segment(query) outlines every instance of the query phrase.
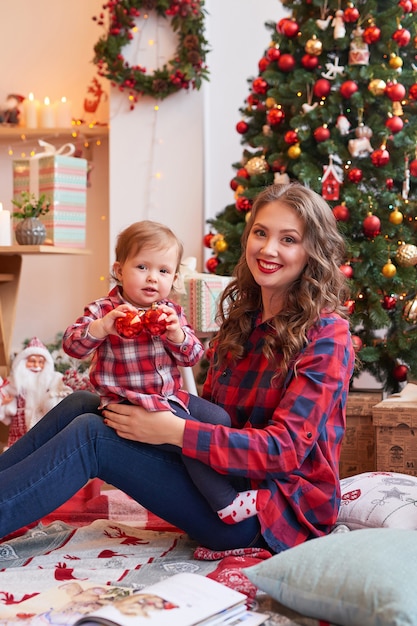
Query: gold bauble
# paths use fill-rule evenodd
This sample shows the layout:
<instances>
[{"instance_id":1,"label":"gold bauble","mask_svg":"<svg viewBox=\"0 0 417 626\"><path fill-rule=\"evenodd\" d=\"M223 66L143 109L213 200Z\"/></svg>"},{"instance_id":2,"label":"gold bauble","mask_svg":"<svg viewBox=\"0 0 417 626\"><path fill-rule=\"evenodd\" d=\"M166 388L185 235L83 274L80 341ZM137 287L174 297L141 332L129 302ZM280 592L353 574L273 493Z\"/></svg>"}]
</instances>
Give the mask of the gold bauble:
<instances>
[{"instance_id":1,"label":"gold bauble","mask_svg":"<svg viewBox=\"0 0 417 626\"><path fill-rule=\"evenodd\" d=\"M403 244L399 246L396 255L396 259L398 263L401 267L408 267L413 266L417 264L417 246L410 244Z\"/></svg>"},{"instance_id":2,"label":"gold bauble","mask_svg":"<svg viewBox=\"0 0 417 626\"><path fill-rule=\"evenodd\" d=\"M408 322L413 322L417 321L417 299L415 296L414 298L406 303L403 309L403 313L404 319Z\"/></svg>"},{"instance_id":3,"label":"gold bauble","mask_svg":"<svg viewBox=\"0 0 417 626\"><path fill-rule=\"evenodd\" d=\"M375 79L371 80L368 86L368 90L375 96L379 96L384 94L386 87L386 82L381 79Z\"/></svg>"},{"instance_id":4,"label":"gold bauble","mask_svg":"<svg viewBox=\"0 0 417 626\"><path fill-rule=\"evenodd\" d=\"M253 157L245 164L245 168L250 175L258 175L266 173L268 171L269 167L265 159L265 155L260 157Z\"/></svg>"},{"instance_id":5,"label":"gold bauble","mask_svg":"<svg viewBox=\"0 0 417 626\"><path fill-rule=\"evenodd\" d=\"M396 266L390 261L389 261L383 266L382 271L382 273L384 277L389 278L393 278L395 275L397 271Z\"/></svg>"},{"instance_id":6,"label":"gold bauble","mask_svg":"<svg viewBox=\"0 0 417 626\"><path fill-rule=\"evenodd\" d=\"M216 243L214 248L216 252L220 254L226 251L228 247L228 245L225 239L219 239Z\"/></svg>"},{"instance_id":7,"label":"gold bauble","mask_svg":"<svg viewBox=\"0 0 417 626\"><path fill-rule=\"evenodd\" d=\"M265 104L268 109L272 108L276 106L276 101L273 97L269 97L265 99Z\"/></svg>"},{"instance_id":8,"label":"gold bauble","mask_svg":"<svg viewBox=\"0 0 417 626\"><path fill-rule=\"evenodd\" d=\"M240 185L238 185L235 191L234 198L235 196L235 200L236 199L243 194L246 189L244 186Z\"/></svg>"},{"instance_id":9,"label":"gold bauble","mask_svg":"<svg viewBox=\"0 0 417 626\"><path fill-rule=\"evenodd\" d=\"M305 51L309 54L314 56L318 56L321 54L323 46L322 42L315 36L314 36L306 42L305 47Z\"/></svg>"},{"instance_id":10,"label":"gold bauble","mask_svg":"<svg viewBox=\"0 0 417 626\"><path fill-rule=\"evenodd\" d=\"M217 235L213 235L210 240L210 246L213 250L217 249L217 246L218 242L224 239L224 236L221 234L215 234Z\"/></svg>"},{"instance_id":11,"label":"gold bauble","mask_svg":"<svg viewBox=\"0 0 417 626\"><path fill-rule=\"evenodd\" d=\"M395 54L392 54L390 58L389 63L390 68L395 69L400 69L403 65L403 61L401 57Z\"/></svg>"},{"instance_id":12,"label":"gold bauble","mask_svg":"<svg viewBox=\"0 0 417 626\"><path fill-rule=\"evenodd\" d=\"M390 214L389 216L389 220L391 224L397 225L401 224L403 220L403 216L402 212L397 209L399 208L395 208Z\"/></svg>"},{"instance_id":13,"label":"gold bauble","mask_svg":"<svg viewBox=\"0 0 417 626\"><path fill-rule=\"evenodd\" d=\"M288 151L287 152L288 156L292 159L298 159L301 154L301 149L298 143L289 147Z\"/></svg>"}]
</instances>

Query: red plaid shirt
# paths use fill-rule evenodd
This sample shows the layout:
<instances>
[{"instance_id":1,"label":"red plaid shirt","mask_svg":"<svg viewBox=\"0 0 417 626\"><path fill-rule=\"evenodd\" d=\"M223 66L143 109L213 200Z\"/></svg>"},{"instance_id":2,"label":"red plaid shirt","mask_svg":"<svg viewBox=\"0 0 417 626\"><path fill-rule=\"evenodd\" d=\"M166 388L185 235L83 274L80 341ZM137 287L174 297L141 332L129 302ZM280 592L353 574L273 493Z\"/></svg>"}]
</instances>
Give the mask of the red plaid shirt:
<instances>
[{"instance_id":1,"label":"red plaid shirt","mask_svg":"<svg viewBox=\"0 0 417 626\"><path fill-rule=\"evenodd\" d=\"M334 314L324 314L317 325L309 332L307 345L300 356L295 372L291 371L284 384L278 385L271 381L275 370L262 354L263 339L271 329L268 324L256 322L247 345L246 356L235 364L221 370L212 364L204 388L204 396L225 408L231 416L232 428L191 421L186 421L183 450L187 456L199 459L221 473L249 478L253 487L270 489L271 495L267 507L258 513L264 538L274 551L278 552L300 543L307 539L328 533L336 521L340 498L339 475L338 471L341 443L345 428L345 408L354 361L354 353L347 321Z\"/></svg>"},{"instance_id":2,"label":"red plaid shirt","mask_svg":"<svg viewBox=\"0 0 417 626\"><path fill-rule=\"evenodd\" d=\"M182 344L175 344L169 341L165 335L151 337L144 331L137 338L123 339L116 335L110 335L103 339L98 339L89 334L89 326L92 321L100 318L124 302L118 287L114 287L107 296L89 304L84 310L84 315L78 318L75 323L66 329L63 338L63 349L69 355L80 360L93 355L90 370L90 380L101 399L101 408L108 404L125 400L153 411L171 409L167 400L174 400L187 408L189 395L182 387L181 375L177 366L192 366L198 362L203 353L203 347L188 323L182 308L174 302L165 299L164 303L174 307L186 337Z\"/></svg>"}]
</instances>

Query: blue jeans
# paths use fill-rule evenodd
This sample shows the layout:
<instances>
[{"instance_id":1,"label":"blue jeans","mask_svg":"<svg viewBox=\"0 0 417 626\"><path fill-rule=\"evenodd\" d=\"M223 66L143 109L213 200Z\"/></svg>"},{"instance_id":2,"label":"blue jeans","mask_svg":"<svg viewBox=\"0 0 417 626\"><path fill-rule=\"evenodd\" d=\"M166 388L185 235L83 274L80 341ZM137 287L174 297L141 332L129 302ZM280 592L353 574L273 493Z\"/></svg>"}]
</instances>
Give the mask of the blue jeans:
<instances>
[{"instance_id":1,"label":"blue jeans","mask_svg":"<svg viewBox=\"0 0 417 626\"><path fill-rule=\"evenodd\" d=\"M257 515L232 526L222 522L193 483L184 465L181 455L161 448L120 438L97 413L99 398L88 392L80 391L69 395L43 418L23 437L0 456L0 537L40 519L64 503L92 478L97 477L123 491L151 512L184 531L199 544L215 550L254 546L266 547L260 533L259 521Z\"/></svg>"}]
</instances>

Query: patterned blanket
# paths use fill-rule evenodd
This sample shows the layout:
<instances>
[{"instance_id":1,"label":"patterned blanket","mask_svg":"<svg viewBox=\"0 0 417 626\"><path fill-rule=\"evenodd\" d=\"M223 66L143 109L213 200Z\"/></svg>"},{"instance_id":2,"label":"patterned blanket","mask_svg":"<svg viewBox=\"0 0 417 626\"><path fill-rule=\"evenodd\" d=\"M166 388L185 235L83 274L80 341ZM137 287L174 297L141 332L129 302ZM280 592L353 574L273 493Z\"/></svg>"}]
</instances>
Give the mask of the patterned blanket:
<instances>
[{"instance_id":1,"label":"patterned blanket","mask_svg":"<svg viewBox=\"0 0 417 626\"><path fill-rule=\"evenodd\" d=\"M297 614L285 608L255 588L240 570L270 556L265 550L246 550L215 553L201 548L185 534L152 515L118 490L102 490L97 493L92 497L91 488L76 495L71 501L37 524L27 528L0 542L0 626L16 625L30 626L30 620L18 610L22 602L48 589L64 584L88 581L108 585L124 585L138 589L179 572L192 572L213 578L246 594L250 607L270 615L265 626L319 626L317 621ZM21 616L11 620L10 614Z\"/></svg>"}]
</instances>

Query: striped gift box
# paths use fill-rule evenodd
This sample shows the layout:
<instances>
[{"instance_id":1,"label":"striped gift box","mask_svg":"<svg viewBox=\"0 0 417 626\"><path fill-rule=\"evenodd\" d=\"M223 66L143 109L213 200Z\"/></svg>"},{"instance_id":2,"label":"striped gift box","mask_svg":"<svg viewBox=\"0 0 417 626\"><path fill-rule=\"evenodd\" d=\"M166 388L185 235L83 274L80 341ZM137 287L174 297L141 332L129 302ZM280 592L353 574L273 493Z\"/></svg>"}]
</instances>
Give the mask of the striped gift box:
<instances>
[{"instance_id":1,"label":"striped gift box","mask_svg":"<svg viewBox=\"0 0 417 626\"><path fill-rule=\"evenodd\" d=\"M65 155L47 155L39 158L13 160L13 196L17 199L23 191L28 191L37 197L44 193L51 203L49 212L41 218L47 229L46 242L63 247L84 248L86 241L86 212L87 190L87 160Z\"/></svg>"},{"instance_id":2,"label":"striped gift box","mask_svg":"<svg viewBox=\"0 0 417 626\"><path fill-rule=\"evenodd\" d=\"M220 295L231 280L231 277L221 276L196 272L196 273L189 276L184 276L183 280L186 293L180 295L179 302L183 307L189 323L197 333L210 333L218 331L218 326L216 322L216 318Z\"/></svg>"}]
</instances>

